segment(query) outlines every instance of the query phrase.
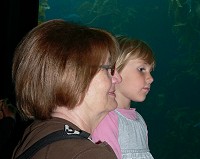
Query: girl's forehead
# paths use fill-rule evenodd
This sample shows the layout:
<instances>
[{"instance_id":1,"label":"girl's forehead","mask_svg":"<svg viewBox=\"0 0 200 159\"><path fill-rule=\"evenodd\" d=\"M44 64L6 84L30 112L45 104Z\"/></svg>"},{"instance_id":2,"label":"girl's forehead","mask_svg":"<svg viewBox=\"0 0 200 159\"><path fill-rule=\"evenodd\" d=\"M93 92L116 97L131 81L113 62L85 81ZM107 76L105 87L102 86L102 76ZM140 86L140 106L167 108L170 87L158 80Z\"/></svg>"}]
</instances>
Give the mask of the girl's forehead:
<instances>
[{"instance_id":1,"label":"girl's forehead","mask_svg":"<svg viewBox=\"0 0 200 159\"><path fill-rule=\"evenodd\" d=\"M131 59L126 63L135 64L139 64L148 66L153 67L154 67L154 64L151 64L147 62L147 60L142 59L138 58L136 59Z\"/></svg>"},{"instance_id":2,"label":"girl's forehead","mask_svg":"<svg viewBox=\"0 0 200 159\"><path fill-rule=\"evenodd\" d=\"M144 59L138 58L134 58L136 59L130 59L129 62L134 63L147 63Z\"/></svg>"}]
</instances>

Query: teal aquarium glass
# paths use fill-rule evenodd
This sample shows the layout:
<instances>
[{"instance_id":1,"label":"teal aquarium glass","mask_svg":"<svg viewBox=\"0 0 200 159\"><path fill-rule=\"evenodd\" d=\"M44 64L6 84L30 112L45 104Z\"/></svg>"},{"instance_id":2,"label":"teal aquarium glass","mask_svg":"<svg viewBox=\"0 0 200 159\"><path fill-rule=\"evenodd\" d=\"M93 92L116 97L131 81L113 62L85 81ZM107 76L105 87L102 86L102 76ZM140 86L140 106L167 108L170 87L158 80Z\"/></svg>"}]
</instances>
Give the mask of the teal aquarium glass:
<instances>
[{"instance_id":1,"label":"teal aquarium glass","mask_svg":"<svg viewBox=\"0 0 200 159\"><path fill-rule=\"evenodd\" d=\"M136 107L137 111L142 114L148 126L149 144L151 152L155 159L199 159L200 157L200 93L199 94L200 86L200 0L110 0L40 0L38 22L40 23L52 19L62 19L89 26L105 29L115 35L125 35L130 37L145 40L152 48L156 58L156 66L153 72L154 81L152 85L151 90L144 103L131 103L131 107Z\"/></svg>"}]
</instances>

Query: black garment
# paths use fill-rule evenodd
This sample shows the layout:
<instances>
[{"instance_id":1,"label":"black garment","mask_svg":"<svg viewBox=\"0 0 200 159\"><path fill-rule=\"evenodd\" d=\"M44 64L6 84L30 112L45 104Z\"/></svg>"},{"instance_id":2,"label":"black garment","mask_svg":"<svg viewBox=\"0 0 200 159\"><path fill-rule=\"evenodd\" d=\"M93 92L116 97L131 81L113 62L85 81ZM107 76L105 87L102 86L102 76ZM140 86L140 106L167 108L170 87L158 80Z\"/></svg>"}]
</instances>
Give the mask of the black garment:
<instances>
[{"instance_id":1,"label":"black garment","mask_svg":"<svg viewBox=\"0 0 200 159\"><path fill-rule=\"evenodd\" d=\"M32 120L26 121L21 120L21 118L17 116L16 117L16 121L14 118L10 117L6 117L0 120L0 158L3 159L11 159L14 148L16 147L24 132L25 128L31 124L32 122Z\"/></svg>"},{"instance_id":2,"label":"black garment","mask_svg":"<svg viewBox=\"0 0 200 159\"><path fill-rule=\"evenodd\" d=\"M10 152L11 154L13 150L12 141L12 136L14 132L16 123L15 119L11 117L4 117L4 118L0 120L0 152L2 159L9 159L11 157Z\"/></svg>"}]
</instances>

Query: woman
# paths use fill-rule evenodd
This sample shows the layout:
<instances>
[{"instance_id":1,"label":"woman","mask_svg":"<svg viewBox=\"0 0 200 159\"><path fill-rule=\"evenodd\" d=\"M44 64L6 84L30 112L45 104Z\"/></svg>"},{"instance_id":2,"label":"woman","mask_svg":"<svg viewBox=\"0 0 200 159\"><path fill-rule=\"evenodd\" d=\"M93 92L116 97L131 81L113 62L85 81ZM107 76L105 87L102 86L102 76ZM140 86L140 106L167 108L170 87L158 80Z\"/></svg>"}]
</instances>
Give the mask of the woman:
<instances>
[{"instance_id":1,"label":"woman","mask_svg":"<svg viewBox=\"0 0 200 159\"><path fill-rule=\"evenodd\" d=\"M71 24L61 20L51 20L36 27L28 33L17 48L14 56L12 73L15 85L17 104L24 117L33 118L36 120L26 130L22 139L16 147L12 158L16 158L31 146L42 138L54 132L61 131L64 135L68 134L71 138L66 140L54 141L40 149L36 146L39 150L31 155L35 158L62 159L77 158L108 159L117 158L109 145L105 143L98 145L93 143L89 137L101 120L105 117L108 112L113 110L117 107L117 103L115 99L115 84L121 83L121 78L115 70L115 62L118 51L118 45L113 36L108 32L98 29L88 28L84 26L79 26L75 24Z\"/></svg>"}]
</instances>

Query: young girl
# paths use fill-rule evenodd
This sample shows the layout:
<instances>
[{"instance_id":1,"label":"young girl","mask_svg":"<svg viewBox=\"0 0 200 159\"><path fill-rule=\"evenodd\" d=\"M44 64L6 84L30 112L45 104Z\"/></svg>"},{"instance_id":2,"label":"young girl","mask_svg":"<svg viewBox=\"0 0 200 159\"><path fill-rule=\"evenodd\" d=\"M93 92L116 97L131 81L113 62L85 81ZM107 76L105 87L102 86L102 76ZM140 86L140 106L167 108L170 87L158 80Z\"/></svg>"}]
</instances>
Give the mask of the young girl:
<instances>
[{"instance_id":1,"label":"young girl","mask_svg":"<svg viewBox=\"0 0 200 159\"><path fill-rule=\"evenodd\" d=\"M105 141L110 144L119 159L153 159L148 146L148 136L147 127L144 120L141 115L137 112L135 108L130 108L131 101L138 102L143 102L150 90L151 84L153 81L151 74L155 64L155 60L151 48L144 42L140 40L136 40L121 36L117 37L117 38L120 45L121 53L116 63L116 68L120 74L122 78L122 82L116 86L116 99L118 103L118 108L107 115L98 126L93 133L92 138L94 142L100 142Z\"/></svg>"}]
</instances>

